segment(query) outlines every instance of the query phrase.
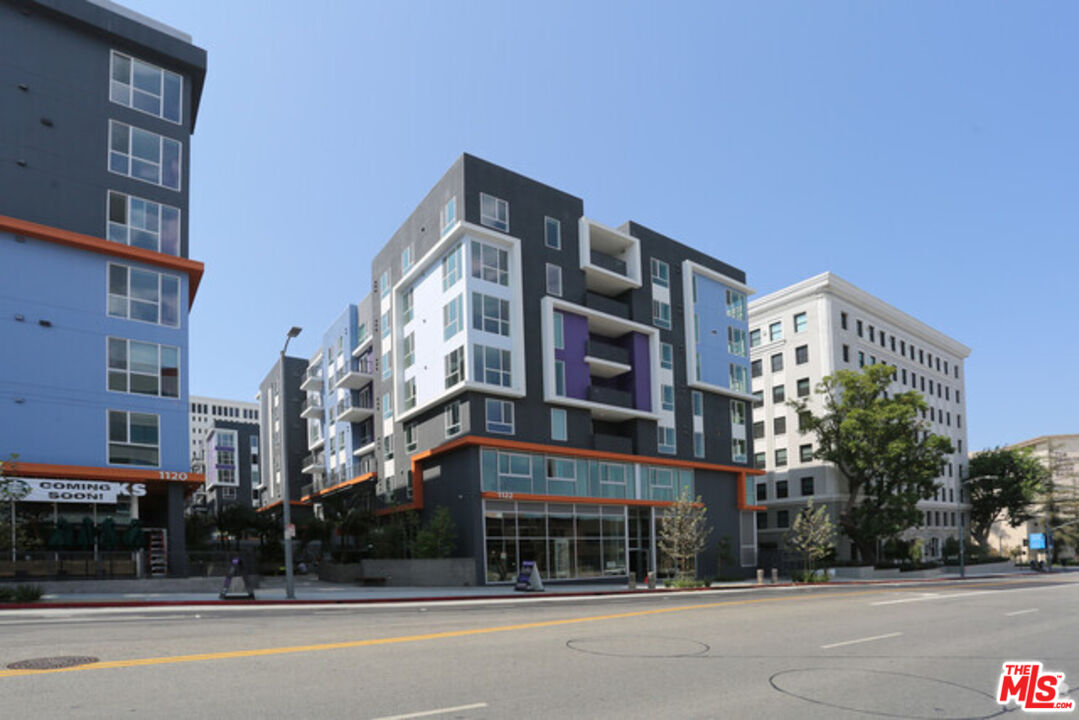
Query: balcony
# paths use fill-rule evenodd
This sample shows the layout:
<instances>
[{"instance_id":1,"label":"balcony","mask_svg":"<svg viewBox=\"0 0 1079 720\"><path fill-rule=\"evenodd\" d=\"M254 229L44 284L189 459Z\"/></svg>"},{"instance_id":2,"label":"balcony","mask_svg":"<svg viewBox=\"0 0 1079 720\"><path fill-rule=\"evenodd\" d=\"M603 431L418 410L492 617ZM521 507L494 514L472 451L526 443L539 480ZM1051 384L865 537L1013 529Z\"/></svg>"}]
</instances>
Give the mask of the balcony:
<instances>
[{"instance_id":1,"label":"balcony","mask_svg":"<svg viewBox=\"0 0 1079 720\"><path fill-rule=\"evenodd\" d=\"M352 360L347 367L338 376L334 385L334 389L340 389L345 388L358 390L362 388L373 381L375 373L373 363L368 355L365 363L358 360Z\"/></svg>"},{"instance_id":2,"label":"balcony","mask_svg":"<svg viewBox=\"0 0 1079 720\"><path fill-rule=\"evenodd\" d=\"M301 472L305 474L321 474L325 472L325 457L323 453L319 452L308 453L303 460L301 468Z\"/></svg>"},{"instance_id":3,"label":"balcony","mask_svg":"<svg viewBox=\"0 0 1079 720\"><path fill-rule=\"evenodd\" d=\"M313 419L321 419L323 411L321 397L317 396L309 396L302 405L300 414L302 418Z\"/></svg>"},{"instance_id":4,"label":"balcony","mask_svg":"<svg viewBox=\"0 0 1079 720\"><path fill-rule=\"evenodd\" d=\"M374 437L370 438L363 438L353 441L359 445L353 452L353 457L360 457L367 454L373 454L377 447Z\"/></svg>"},{"instance_id":5,"label":"balcony","mask_svg":"<svg viewBox=\"0 0 1079 720\"><path fill-rule=\"evenodd\" d=\"M340 400L337 405L337 421L356 423L361 422L366 419L373 416L374 412L373 402L368 398L363 398L359 400L354 400L348 396Z\"/></svg>"},{"instance_id":6,"label":"balcony","mask_svg":"<svg viewBox=\"0 0 1079 720\"><path fill-rule=\"evenodd\" d=\"M632 369L629 363L629 353L625 348L607 343L594 340L588 340L585 361L589 364L591 376L606 378L614 377L628 372Z\"/></svg>"},{"instance_id":7,"label":"balcony","mask_svg":"<svg viewBox=\"0 0 1079 720\"><path fill-rule=\"evenodd\" d=\"M586 286L589 291L608 296L619 295L625 291L642 287L641 274L640 247L639 240L619 230L607 227L586 218L581 218L579 225L580 264L586 275Z\"/></svg>"},{"instance_id":8,"label":"balcony","mask_svg":"<svg viewBox=\"0 0 1079 720\"><path fill-rule=\"evenodd\" d=\"M308 368L301 383L301 390L307 391L318 392L322 392L322 371L321 364Z\"/></svg>"},{"instance_id":9,"label":"balcony","mask_svg":"<svg viewBox=\"0 0 1079 720\"><path fill-rule=\"evenodd\" d=\"M369 332L361 339L360 339L356 347L352 351L351 355L355 358L360 357L366 349L372 345L374 334Z\"/></svg>"},{"instance_id":10,"label":"balcony","mask_svg":"<svg viewBox=\"0 0 1079 720\"><path fill-rule=\"evenodd\" d=\"M600 268L605 269L623 276L627 276L627 264L622 260L602 252L595 250L591 250L591 263Z\"/></svg>"},{"instance_id":11,"label":"balcony","mask_svg":"<svg viewBox=\"0 0 1079 720\"><path fill-rule=\"evenodd\" d=\"M595 385L590 385L588 389L588 400L594 402L625 408L632 408L632 395L627 391Z\"/></svg>"},{"instance_id":12,"label":"balcony","mask_svg":"<svg viewBox=\"0 0 1079 720\"><path fill-rule=\"evenodd\" d=\"M626 319L630 319L630 308L628 303L607 296L592 292L586 292L585 301L586 306L596 311Z\"/></svg>"},{"instance_id":13,"label":"balcony","mask_svg":"<svg viewBox=\"0 0 1079 720\"><path fill-rule=\"evenodd\" d=\"M595 433L593 436L594 449L598 451L630 454L634 454L634 446L632 438L616 435L600 433Z\"/></svg>"}]
</instances>

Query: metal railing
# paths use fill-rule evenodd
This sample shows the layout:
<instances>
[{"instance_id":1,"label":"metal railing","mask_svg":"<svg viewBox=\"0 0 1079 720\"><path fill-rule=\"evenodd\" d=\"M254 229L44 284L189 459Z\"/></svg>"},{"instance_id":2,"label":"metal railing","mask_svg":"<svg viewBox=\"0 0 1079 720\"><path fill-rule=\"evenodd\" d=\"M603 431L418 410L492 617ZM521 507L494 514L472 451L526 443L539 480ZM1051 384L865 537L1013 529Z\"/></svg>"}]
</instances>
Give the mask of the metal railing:
<instances>
[{"instance_id":1,"label":"metal railing","mask_svg":"<svg viewBox=\"0 0 1079 720\"><path fill-rule=\"evenodd\" d=\"M626 263L619 259L606 253L592 249L590 258L593 265L621 275L626 276L628 272Z\"/></svg>"}]
</instances>

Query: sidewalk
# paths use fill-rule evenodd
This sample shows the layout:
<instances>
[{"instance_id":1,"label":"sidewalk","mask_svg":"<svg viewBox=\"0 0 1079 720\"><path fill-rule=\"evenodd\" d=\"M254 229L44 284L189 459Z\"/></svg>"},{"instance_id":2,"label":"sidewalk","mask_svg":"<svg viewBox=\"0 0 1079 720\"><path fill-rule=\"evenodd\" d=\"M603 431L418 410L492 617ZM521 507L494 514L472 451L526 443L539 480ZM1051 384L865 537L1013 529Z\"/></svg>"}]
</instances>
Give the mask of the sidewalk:
<instances>
[{"instance_id":1,"label":"sidewalk","mask_svg":"<svg viewBox=\"0 0 1079 720\"><path fill-rule=\"evenodd\" d=\"M224 578L172 578L129 580L73 580L36 582L45 590L41 601L32 605L17 606L23 608L176 605L238 605L380 603L398 601L443 601L472 599L561 597L671 592L718 591L801 587L781 578L779 583L747 581L714 583L712 587L686 590L658 588L652 591L639 583L634 591L624 583L586 584L547 582L543 593L516 592L512 585L440 587L373 587L324 582L312 577L300 576L295 579L295 600L288 601L283 577L262 578L254 600L219 600ZM812 586L874 584L922 584L960 580L959 573L955 572L932 578L894 578L869 580L834 578L829 583ZM1013 572L978 573L975 566L967 569L967 579L985 579L1038 574L1019 567ZM0 605L0 610L16 607L11 605ZM233 587L240 586L237 578Z\"/></svg>"}]
</instances>

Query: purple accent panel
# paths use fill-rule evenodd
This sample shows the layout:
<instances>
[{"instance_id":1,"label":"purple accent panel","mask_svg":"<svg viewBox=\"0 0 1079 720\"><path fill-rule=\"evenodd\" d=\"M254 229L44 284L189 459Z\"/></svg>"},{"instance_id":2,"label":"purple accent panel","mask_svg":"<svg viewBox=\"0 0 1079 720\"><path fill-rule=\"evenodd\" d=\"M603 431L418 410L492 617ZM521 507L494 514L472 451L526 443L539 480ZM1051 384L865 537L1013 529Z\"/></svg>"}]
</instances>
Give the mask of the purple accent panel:
<instances>
[{"instance_id":1,"label":"purple accent panel","mask_svg":"<svg viewBox=\"0 0 1079 720\"><path fill-rule=\"evenodd\" d=\"M588 322L584 316L563 312L563 328L564 350L555 350L555 357L565 362L566 395L571 398L582 399L587 399L589 386L591 381L589 368L584 359L587 351L588 333Z\"/></svg>"},{"instance_id":2,"label":"purple accent panel","mask_svg":"<svg viewBox=\"0 0 1079 720\"><path fill-rule=\"evenodd\" d=\"M649 337L643 334L634 332L629 334L629 341L630 363L633 369L630 374L632 378L632 391L634 402L634 407L639 410L650 412L652 408L651 399L651 364L649 348Z\"/></svg>"}]
</instances>

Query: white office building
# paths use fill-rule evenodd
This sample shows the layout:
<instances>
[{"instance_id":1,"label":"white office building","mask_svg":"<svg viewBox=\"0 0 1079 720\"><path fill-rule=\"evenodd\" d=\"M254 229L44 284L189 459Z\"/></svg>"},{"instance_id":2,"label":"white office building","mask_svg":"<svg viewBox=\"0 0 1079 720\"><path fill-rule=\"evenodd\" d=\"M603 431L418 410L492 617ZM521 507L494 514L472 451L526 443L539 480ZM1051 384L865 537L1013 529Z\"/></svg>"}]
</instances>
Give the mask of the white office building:
<instances>
[{"instance_id":1,"label":"white office building","mask_svg":"<svg viewBox=\"0 0 1079 720\"><path fill-rule=\"evenodd\" d=\"M786 401L810 397L810 409L819 414L823 403L813 390L822 378L842 369L856 370L868 364L885 363L897 369L892 392L918 390L929 405L925 417L932 433L949 437L956 452L945 461L935 497L919 503L924 515L922 526L908 531L908 538L922 536L926 558L939 558L947 536L958 536L959 514L970 506L960 503L960 479L966 475L968 446L965 419L964 363L971 349L833 274L827 272L749 302L751 375L754 398L753 421L755 465L767 473L757 479L756 502L768 509L757 513L757 529L762 559L783 549L783 537L809 497L829 508L835 518L848 497L845 482L833 465L813 459L815 436L800 432L798 416ZM836 558L849 561L853 550L851 540L839 532Z\"/></svg>"}]
</instances>

